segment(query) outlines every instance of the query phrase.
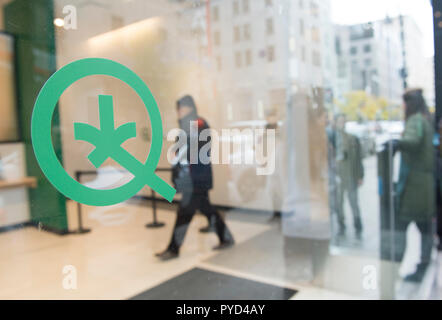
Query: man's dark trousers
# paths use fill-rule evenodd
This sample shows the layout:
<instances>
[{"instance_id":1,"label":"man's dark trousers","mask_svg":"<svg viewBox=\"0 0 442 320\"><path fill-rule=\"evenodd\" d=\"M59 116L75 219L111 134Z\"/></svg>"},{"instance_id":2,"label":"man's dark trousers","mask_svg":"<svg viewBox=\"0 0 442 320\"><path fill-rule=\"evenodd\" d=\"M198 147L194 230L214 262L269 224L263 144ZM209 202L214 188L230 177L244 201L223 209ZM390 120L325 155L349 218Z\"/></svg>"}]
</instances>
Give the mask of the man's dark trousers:
<instances>
[{"instance_id":1,"label":"man's dark trousers","mask_svg":"<svg viewBox=\"0 0 442 320\"><path fill-rule=\"evenodd\" d=\"M233 238L228 228L219 213L209 201L209 195L207 190L197 190L199 191L188 192L184 192L179 207L171 241L168 248L170 250L177 253L184 240L185 235L192 219L198 209L205 215L211 219L214 219L214 225L218 236L221 243L227 242L233 240Z\"/></svg>"}]
</instances>

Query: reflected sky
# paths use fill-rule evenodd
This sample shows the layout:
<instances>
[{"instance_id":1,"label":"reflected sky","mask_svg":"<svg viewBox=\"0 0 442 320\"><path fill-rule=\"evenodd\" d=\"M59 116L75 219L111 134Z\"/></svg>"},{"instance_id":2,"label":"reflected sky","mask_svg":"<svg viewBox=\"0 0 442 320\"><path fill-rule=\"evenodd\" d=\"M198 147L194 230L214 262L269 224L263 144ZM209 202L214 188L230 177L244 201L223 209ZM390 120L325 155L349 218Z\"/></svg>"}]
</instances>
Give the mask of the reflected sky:
<instances>
[{"instance_id":1,"label":"reflected sky","mask_svg":"<svg viewBox=\"0 0 442 320\"><path fill-rule=\"evenodd\" d=\"M430 0L373 0L369 1L361 0L331 0L332 14L332 19L334 23L341 24L351 24L362 23L374 20L382 19L389 15L393 17L401 14L411 16L416 22L423 33L424 45L424 52L426 56L433 56L434 52L433 43L433 29L432 8Z\"/></svg>"}]
</instances>

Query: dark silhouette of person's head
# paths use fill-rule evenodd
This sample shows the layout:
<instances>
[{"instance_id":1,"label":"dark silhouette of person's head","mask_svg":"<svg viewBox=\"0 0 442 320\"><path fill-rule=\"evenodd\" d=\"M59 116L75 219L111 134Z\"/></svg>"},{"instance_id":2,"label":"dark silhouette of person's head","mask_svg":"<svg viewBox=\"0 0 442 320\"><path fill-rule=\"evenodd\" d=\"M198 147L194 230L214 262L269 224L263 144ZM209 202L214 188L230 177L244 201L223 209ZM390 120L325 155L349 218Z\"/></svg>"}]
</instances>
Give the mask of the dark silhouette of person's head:
<instances>
[{"instance_id":1,"label":"dark silhouette of person's head","mask_svg":"<svg viewBox=\"0 0 442 320\"><path fill-rule=\"evenodd\" d=\"M403 99L405 106L405 118L406 120L415 114L420 113L424 115L425 117L429 118L429 113L427 105L423 96L423 89L415 88L417 89L410 89L406 91L403 95Z\"/></svg>"},{"instance_id":2,"label":"dark silhouette of person's head","mask_svg":"<svg viewBox=\"0 0 442 320\"><path fill-rule=\"evenodd\" d=\"M345 130L345 125L347 121L347 119L346 115L342 113L339 113L335 115L335 125L337 129L341 130Z\"/></svg>"},{"instance_id":3,"label":"dark silhouette of person's head","mask_svg":"<svg viewBox=\"0 0 442 320\"><path fill-rule=\"evenodd\" d=\"M197 120L198 116L195 102L192 96L188 95L185 95L177 101L176 106L177 108L178 120L180 128L190 135L191 122Z\"/></svg>"},{"instance_id":4,"label":"dark silhouette of person's head","mask_svg":"<svg viewBox=\"0 0 442 320\"><path fill-rule=\"evenodd\" d=\"M193 119L197 114L197 110L195 102L192 96L188 95L185 95L177 101L176 105L178 114L180 119L181 119L189 115L193 115Z\"/></svg>"}]
</instances>

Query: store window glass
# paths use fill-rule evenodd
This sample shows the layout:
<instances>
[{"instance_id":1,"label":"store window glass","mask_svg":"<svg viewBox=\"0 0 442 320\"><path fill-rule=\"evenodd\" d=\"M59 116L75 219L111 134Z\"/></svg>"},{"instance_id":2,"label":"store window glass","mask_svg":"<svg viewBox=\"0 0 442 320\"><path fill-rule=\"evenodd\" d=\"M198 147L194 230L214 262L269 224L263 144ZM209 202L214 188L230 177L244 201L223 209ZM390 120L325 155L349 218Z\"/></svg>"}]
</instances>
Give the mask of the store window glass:
<instances>
[{"instance_id":1,"label":"store window glass","mask_svg":"<svg viewBox=\"0 0 442 320\"><path fill-rule=\"evenodd\" d=\"M131 0L10 0L1 2L0 56L0 256L0 298L132 299L287 299L318 298L418 299L434 296L437 250L436 230L439 142L433 40L433 9L430 1L294 0L252 1L243 0L177 1ZM40 95L62 71L78 79L59 92L48 127L33 126ZM39 136L49 136L52 144L43 158L55 157L54 167L62 169L70 188L54 180L37 153ZM161 180L164 188L149 185L148 173L135 169L147 163L153 154L158 156L155 181ZM124 81L104 68L113 66L135 81ZM87 68L75 67L85 61L94 62ZM163 192L169 188L175 189L170 199Z\"/></svg>"}]
</instances>

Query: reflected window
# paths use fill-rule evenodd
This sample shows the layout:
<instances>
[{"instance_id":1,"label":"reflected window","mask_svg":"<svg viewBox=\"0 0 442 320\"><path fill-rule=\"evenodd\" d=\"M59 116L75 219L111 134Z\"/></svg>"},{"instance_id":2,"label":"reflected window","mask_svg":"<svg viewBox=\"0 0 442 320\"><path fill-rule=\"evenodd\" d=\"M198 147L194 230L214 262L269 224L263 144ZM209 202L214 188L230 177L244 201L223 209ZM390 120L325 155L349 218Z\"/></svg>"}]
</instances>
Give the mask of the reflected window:
<instances>
[{"instance_id":1,"label":"reflected window","mask_svg":"<svg viewBox=\"0 0 442 320\"><path fill-rule=\"evenodd\" d=\"M251 66L252 64L252 53L250 49L246 51L245 58L246 62L246 66Z\"/></svg>"},{"instance_id":2,"label":"reflected window","mask_svg":"<svg viewBox=\"0 0 442 320\"><path fill-rule=\"evenodd\" d=\"M216 60L217 70L220 71L222 70L222 58L218 56L217 58L216 56Z\"/></svg>"},{"instance_id":3,"label":"reflected window","mask_svg":"<svg viewBox=\"0 0 442 320\"><path fill-rule=\"evenodd\" d=\"M269 46L267 49L267 58L269 62L273 62L275 59L275 47L273 46Z\"/></svg>"},{"instance_id":4,"label":"reflected window","mask_svg":"<svg viewBox=\"0 0 442 320\"><path fill-rule=\"evenodd\" d=\"M242 56L241 51L240 53L239 51L235 53L235 62L236 68L241 68L242 66Z\"/></svg>"},{"instance_id":5,"label":"reflected window","mask_svg":"<svg viewBox=\"0 0 442 320\"><path fill-rule=\"evenodd\" d=\"M291 37L289 41L289 46L291 55L292 54L294 54L296 49L296 42L294 37Z\"/></svg>"},{"instance_id":6,"label":"reflected window","mask_svg":"<svg viewBox=\"0 0 442 320\"><path fill-rule=\"evenodd\" d=\"M214 34L214 42L215 46L219 46L221 42L220 38L221 36L220 37L220 33L219 31L215 31Z\"/></svg>"},{"instance_id":7,"label":"reflected window","mask_svg":"<svg viewBox=\"0 0 442 320\"><path fill-rule=\"evenodd\" d=\"M239 42L241 38L240 32L240 28L239 26L235 26L234 29L234 40L235 42Z\"/></svg>"},{"instance_id":8,"label":"reflected window","mask_svg":"<svg viewBox=\"0 0 442 320\"><path fill-rule=\"evenodd\" d=\"M319 13L319 9L318 4L312 1L311 4L311 13L313 17L318 17Z\"/></svg>"},{"instance_id":9,"label":"reflected window","mask_svg":"<svg viewBox=\"0 0 442 320\"><path fill-rule=\"evenodd\" d=\"M274 27L273 20L272 18L268 18L266 21L266 31L267 35L272 35L274 32Z\"/></svg>"},{"instance_id":10,"label":"reflected window","mask_svg":"<svg viewBox=\"0 0 442 320\"><path fill-rule=\"evenodd\" d=\"M341 40L337 37L336 36L335 43L335 47L336 53L338 56L342 55L342 53Z\"/></svg>"},{"instance_id":11,"label":"reflected window","mask_svg":"<svg viewBox=\"0 0 442 320\"><path fill-rule=\"evenodd\" d=\"M250 24L246 24L245 26L244 24L244 39L246 40L250 40L251 38L251 31Z\"/></svg>"},{"instance_id":12,"label":"reflected window","mask_svg":"<svg viewBox=\"0 0 442 320\"><path fill-rule=\"evenodd\" d=\"M237 0L233 2L233 14L236 15L234 16L239 15L239 3Z\"/></svg>"},{"instance_id":13,"label":"reflected window","mask_svg":"<svg viewBox=\"0 0 442 320\"><path fill-rule=\"evenodd\" d=\"M243 13L248 13L249 11L249 0L245 0L241 1L243 2Z\"/></svg>"},{"instance_id":14,"label":"reflected window","mask_svg":"<svg viewBox=\"0 0 442 320\"><path fill-rule=\"evenodd\" d=\"M219 8L218 6L214 6L213 11L213 21L215 22L219 21Z\"/></svg>"},{"instance_id":15,"label":"reflected window","mask_svg":"<svg viewBox=\"0 0 442 320\"><path fill-rule=\"evenodd\" d=\"M319 67L321 64L321 59L320 55L318 51L313 51L312 56L312 61L314 65Z\"/></svg>"},{"instance_id":16,"label":"reflected window","mask_svg":"<svg viewBox=\"0 0 442 320\"><path fill-rule=\"evenodd\" d=\"M311 37L313 42L318 42L320 41L320 37L318 28L314 27L311 30Z\"/></svg>"}]
</instances>

